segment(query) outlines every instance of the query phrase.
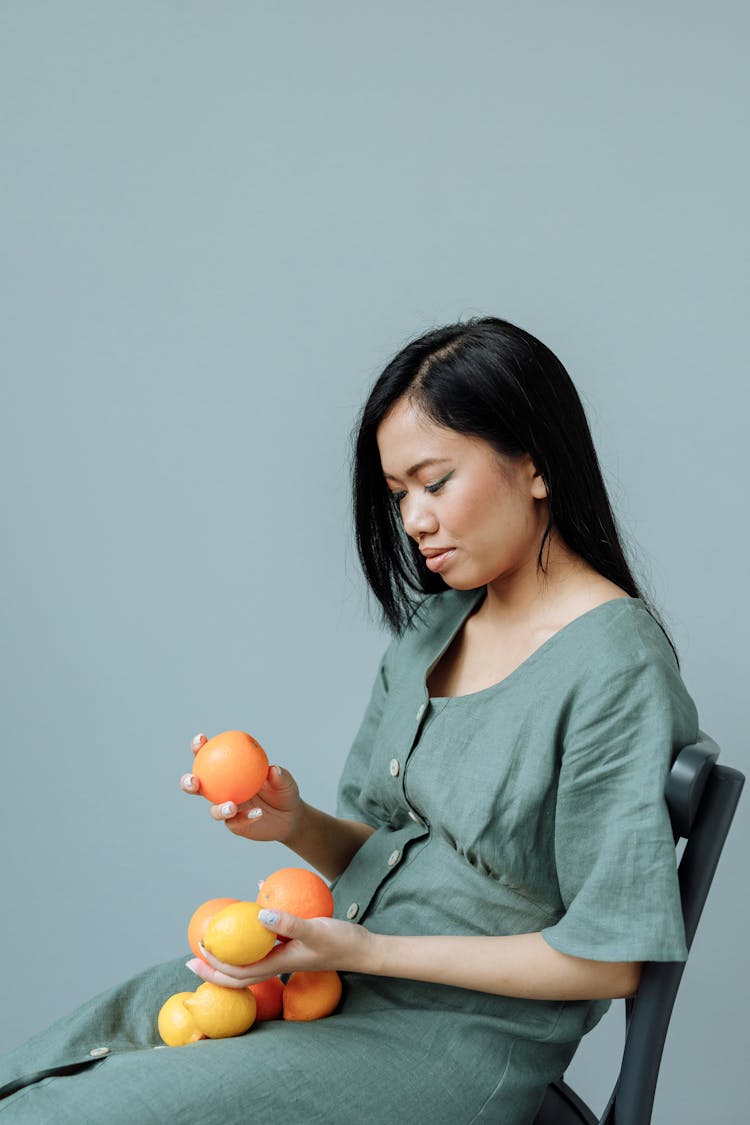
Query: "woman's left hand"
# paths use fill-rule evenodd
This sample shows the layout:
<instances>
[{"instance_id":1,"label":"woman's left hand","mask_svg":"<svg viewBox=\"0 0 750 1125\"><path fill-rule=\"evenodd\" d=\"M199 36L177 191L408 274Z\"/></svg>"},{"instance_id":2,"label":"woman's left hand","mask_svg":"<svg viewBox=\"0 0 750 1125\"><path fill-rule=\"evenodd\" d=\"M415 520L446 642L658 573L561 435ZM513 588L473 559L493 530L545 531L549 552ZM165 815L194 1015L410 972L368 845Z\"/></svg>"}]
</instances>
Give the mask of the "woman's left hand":
<instances>
[{"instance_id":1,"label":"woman's left hand","mask_svg":"<svg viewBox=\"0 0 750 1125\"><path fill-rule=\"evenodd\" d=\"M193 958L185 964L205 981L232 988L244 988L275 975L303 971L339 970L344 971L365 971L376 935L372 934L361 925L326 917L303 919L287 913L278 912L278 921L264 923L271 931L292 940L276 945L267 956L252 964L241 966L230 965L215 958L201 946L202 958Z\"/></svg>"}]
</instances>

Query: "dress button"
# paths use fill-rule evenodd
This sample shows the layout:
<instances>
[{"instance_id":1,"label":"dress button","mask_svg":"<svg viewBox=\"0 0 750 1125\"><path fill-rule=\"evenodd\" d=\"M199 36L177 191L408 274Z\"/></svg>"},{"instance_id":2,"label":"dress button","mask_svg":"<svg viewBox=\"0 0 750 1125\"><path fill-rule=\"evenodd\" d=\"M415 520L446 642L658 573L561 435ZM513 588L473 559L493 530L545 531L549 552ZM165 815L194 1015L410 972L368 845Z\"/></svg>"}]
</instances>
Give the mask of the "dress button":
<instances>
[{"instance_id":1,"label":"dress button","mask_svg":"<svg viewBox=\"0 0 750 1125\"><path fill-rule=\"evenodd\" d=\"M400 857L401 852L397 849L392 852L388 858L387 862L389 867L393 867L398 861Z\"/></svg>"},{"instance_id":2,"label":"dress button","mask_svg":"<svg viewBox=\"0 0 750 1125\"><path fill-rule=\"evenodd\" d=\"M398 776L400 769L400 765L397 759L391 758L389 765L389 770L390 774L394 777Z\"/></svg>"},{"instance_id":3,"label":"dress button","mask_svg":"<svg viewBox=\"0 0 750 1125\"><path fill-rule=\"evenodd\" d=\"M424 826L425 822L413 809L409 809L408 815L415 823L421 826Z\"/></svg>"},{"instance_id":4,"label":"dress button","mask_svg":"<svg viewBox=\"0 0 750 1125\"><path fill-rule=\"evenodd\" d=\"M426 704L423 702L418 709L416 717L418 722L422 719L426 709Z\"/></svg>"},{"instance_id":5,"label":"dress button","mask_svg":"<svg viewBox=\"0 0 750 1125\"><path fill-rule=\"evenodd\" d=\"M346 912L346 917L350 920L354 919L357 915L359 911L359 904L355 902L351 903Z\"/></svg>"},{"instance_id":6,"label":"dress button","mask_svg":"<svg viewBox=\"0 0 750 1125\"><path fill-rule=\"evenodd\" d=\"M91 1049L89 1052L89 1056L93 1058L97 1058L106 1056L110 1052L110 1048L106 1046L101 1046Z\"/></svg>"}]
</instances>

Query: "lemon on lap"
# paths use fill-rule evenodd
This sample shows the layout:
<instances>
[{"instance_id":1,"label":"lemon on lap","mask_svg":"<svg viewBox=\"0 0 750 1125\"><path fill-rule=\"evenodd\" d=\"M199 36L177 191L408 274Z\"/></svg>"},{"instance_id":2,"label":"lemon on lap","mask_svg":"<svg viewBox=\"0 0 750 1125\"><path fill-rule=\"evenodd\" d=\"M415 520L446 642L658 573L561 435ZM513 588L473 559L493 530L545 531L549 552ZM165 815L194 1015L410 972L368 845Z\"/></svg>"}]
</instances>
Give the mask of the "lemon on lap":
<instances>
[{"instance_id":1,"label":"lemon on lap","mask_svg":"<svg viewBox=\"0 0 750 1125\"><path fill-rule=\"evenodd\" d=\"M194 994L188 991L176 993L169 997L161 1007L157 1020L159 1034L166 1045L172 1047L182 1046L206 1038L205 1034L197 1025L192 1015L184 1006L183 1001L188 998L192 998Z\"/></svg>"},{"instance_id":2,"label":"lemon on lap","mask_svg":"<svg viewBox=\"0 0 750 1125\"><path fill-rule=\"evenodd\" d=\"M184 1001L184 1005L200 1030L206 1036L212 1039L236 1036L243 1034L252 1026L256 1015L256 1001L250 989L233 989L206 982L193 993L188 993Z\"/></svg>"},{"instance_id":3,"label":"lemon on lap","mask_svg":"<svg viewBox=\"0 0 750 1125\"><path fill-rule=\"evenodd\" d=\"M258 921L258 913L262 907L256 902L236 902L221 909L212 917L204 932L203 945L207 951L220 960L232 965L245 965L253 963L265 957L273 947L277 936Z\"/></svg>"}]
</instances>

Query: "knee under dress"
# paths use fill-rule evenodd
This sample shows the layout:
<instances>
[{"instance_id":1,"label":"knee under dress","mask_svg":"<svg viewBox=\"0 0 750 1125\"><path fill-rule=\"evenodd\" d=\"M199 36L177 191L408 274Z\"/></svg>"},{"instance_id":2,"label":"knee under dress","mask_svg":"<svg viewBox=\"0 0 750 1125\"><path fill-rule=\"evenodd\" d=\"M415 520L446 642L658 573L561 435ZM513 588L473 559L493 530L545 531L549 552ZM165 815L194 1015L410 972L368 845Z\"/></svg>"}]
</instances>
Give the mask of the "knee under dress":
<instances>
[{"instance_id":1,"label":"knee under dress","mask_svg":"<svg viewBox=\"0 0 750 1125\"><path fill-rule=\"evenodd\" d=\"M663 792L674 752L698 736L697 714L663 633L640 599L620 598L591 609L555 634L502 682L464 697L428 698L427 675L486 592L482 589L429 595L403 636L392 641L385 654L339 784L337 813L376 828L333 886L337 916L384 934L513 934L539 931L553 948L574 956L608 961L685 960L686 952L671 830ZM511 998L436 984L344 972L344 994L337 1013L313 1023L266 1022L239 1037L159 1050L156 1015L169 994L197 987L181 956L97 997L0 1060L0 1125L158 1125L263 1121L265 1125L350 1125L361 1120L382 1125L475 1125L530 1125L548 1082L562 1075L581 1038L603 1016L609 1001L548 1001Z\"/></svg>"}]
</instances>

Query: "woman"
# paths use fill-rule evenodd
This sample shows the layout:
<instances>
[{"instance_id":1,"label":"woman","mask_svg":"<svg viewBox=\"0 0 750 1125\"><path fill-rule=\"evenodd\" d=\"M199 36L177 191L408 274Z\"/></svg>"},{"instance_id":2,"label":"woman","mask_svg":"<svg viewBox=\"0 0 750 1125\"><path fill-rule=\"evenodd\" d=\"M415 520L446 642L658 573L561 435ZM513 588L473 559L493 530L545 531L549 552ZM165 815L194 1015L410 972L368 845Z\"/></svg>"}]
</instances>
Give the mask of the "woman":
<instances>
[{"instance_id":1,"label":"woman","mask_svg":"<svg viewBox=\"0 0 750 1125\"><path fill-rule=\"evenodd\" d=\"M623 554L581 403L563 366L539 340L503 321L488 317L430 332L401 350L377 381L360 418L354 463L356 539L366 577L393 632L341 779L336 818L305 804L290 773L274 765L259 796L247 805L212 807L212 814L249 840L279 840L333 882L336 917L304 921L284 914L267 917L268 926L291 939L255 965L241 968L183 959L153 969L94 1001L10 1056L1 1075L0 1122L239 1122L257 1112L265 1122L473 1122L531 1123L548 1082L563 1073L582 1035L597 1023L611 999L634 993L643 961L686 958L672 837L662 792L674 750L697 737L697 717L668 638L638 590ZM155 1013L172 992L196 987L195 975L235 988L297 969L341 971L345 989L339 1012L314 1024L263 1024L246 1036L156 1052ZM186 774L182 788L197 793L198 781Z\"/></svg>"}]
</instances>

